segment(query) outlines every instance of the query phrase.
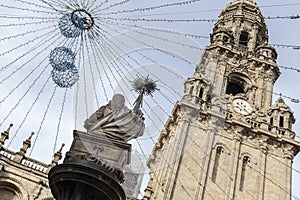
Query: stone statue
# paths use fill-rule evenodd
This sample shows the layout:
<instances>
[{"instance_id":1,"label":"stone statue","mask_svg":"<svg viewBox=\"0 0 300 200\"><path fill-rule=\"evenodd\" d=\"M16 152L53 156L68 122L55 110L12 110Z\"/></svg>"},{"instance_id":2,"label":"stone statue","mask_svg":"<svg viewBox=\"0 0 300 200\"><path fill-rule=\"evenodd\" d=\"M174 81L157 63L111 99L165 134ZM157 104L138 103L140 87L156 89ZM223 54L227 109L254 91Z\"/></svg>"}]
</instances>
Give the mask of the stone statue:
<instances>
[{"instance_id":1,"label":"stone statue","mask_svg":"<svg viewBox=\"0 0 300 200\"><path fill-rule=\"evenodd\" d=\"M145 128L143 115L141 110L134 112L128 108L125 104L125 100L124 96L120 94L116 94L108 104L101 107L85 121L84 127L86 128L88 133L93 134L98 134L103 135L110 139L114 139L126 142L130 140L138 137L143 135L144 129Z\"/></svg>"}]
</instances>

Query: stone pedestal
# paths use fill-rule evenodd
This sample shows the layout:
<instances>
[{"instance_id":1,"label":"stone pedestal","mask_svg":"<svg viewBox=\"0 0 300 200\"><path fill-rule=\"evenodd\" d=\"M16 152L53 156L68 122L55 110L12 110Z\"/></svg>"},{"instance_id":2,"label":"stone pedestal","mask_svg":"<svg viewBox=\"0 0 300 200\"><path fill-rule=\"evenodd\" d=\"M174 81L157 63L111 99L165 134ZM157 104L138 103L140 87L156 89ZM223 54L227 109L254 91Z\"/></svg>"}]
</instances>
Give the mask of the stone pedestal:
<instances>
[{"instance_id":1,"label":"stone pedestal","mask_svg":"<svg viewBox=\"0 0 300 200\"><path fill-rule=\"evenodd\" d=\"M120 185L124 180L123 170L124 166L130 163L131 145L124 142L109 139L104 136L89 134L84 132L74 131L74 139L69 152L67 152L66 157L63 163L51 169L49 173L49 181L51 190L56 200L125 200L126 198L125 193Z\"/></svg>"}]
</instances>

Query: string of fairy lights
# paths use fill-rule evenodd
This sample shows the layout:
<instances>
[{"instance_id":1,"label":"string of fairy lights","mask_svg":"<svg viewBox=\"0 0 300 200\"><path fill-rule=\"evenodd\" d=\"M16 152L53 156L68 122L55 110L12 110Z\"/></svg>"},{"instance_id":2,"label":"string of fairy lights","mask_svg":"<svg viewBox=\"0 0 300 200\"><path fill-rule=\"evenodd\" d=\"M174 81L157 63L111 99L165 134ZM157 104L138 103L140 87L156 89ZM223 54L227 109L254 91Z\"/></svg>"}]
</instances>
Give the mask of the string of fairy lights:
<instances>
[{"instance_id":1,"label":"string of fairy lights","mask_svg":"<svg viewBox=\"0 0 300 200\"><path fill-rule=\"evenodd\" d=\"M132 89L130 83L136 75L141 76L148 74L152 78L158 81L165 90L161 89L154 96L145 99L143 110L146 118L153 126L156 132L160 132L165 121L164 116L168 116L171 112L164 105L172 106L183 94L159 77L161 76L150 69L144 63L157 65L161 72L179 80L183 83L186 78L182 73L161 62L161 57L195 68L199 64L176 54L166 48L158 47L153 41L163 44L167 47L171 44L181 48L202 52L205 48L173 39L177 36L208 43L210 37L182 31L164 28L165 23L174 28L180 24L194 24L215 23L218 19L184 17L187 14L205 12L220 12L220 9L200 10L190 10L196 5L200 4L204 0L179 0L169 3L151 4L139 7L131 7L132 0L124 0L104 1L92 0L87 1L79 0L56 0L50 1L15 0L14 3L0 3L0 10L2 10L0 27L3 31L0 35L0 77L1 92L0 99L0 109L3 109L0 119L0 127L4 127L8 123L19 117L7 149L23 137L30 123L30 128L36 130L30 155L39 150L39 141L42 140L51 121L56 121L52 135L53 152L57 151L57 144L61 143L64 122L73 105L75 128L80 127L82 123L80 116L88 117L93 111L90 107L91 102L95 102L97 108L109 101L116 88L125 94L128 103L132 107L132 100L136 95ZM266 16L265 20L300 20L300 15ZM144 148L144 139L136 139L136 145L146 161L150 150ZM270 45L276 48L299 50L300 46L293 44L281 44L271 43ZM293 103L299 103L299 98L271 91L275 95L288 99ZM154 146L157 138L147 128L144 134ZM293 66L279 65L279 68L295 72L300 72L300 67ZM272 179L273 184L290 195L295 199L300 199L297 195L286 190ZM275 7L296 6L300 4L275 4L260 7ZM193 196L185 187L181 180L177 180L191 200ZM156 105L163 114L162 116L155 112L151 113L152 105ZM162 178L154 173L154 179L162 186ZM184 164L190 174L197 180L192 168ZM228 195L220 185L215 184L224 195ZM192 160L201 170L205 170L197 161ZM292 168L293 172L299 173L298 169ZM127 33L129 31L139 37L133 36ZM227 173L220 165L219 169ZM139 66L143 71L135 69ZM154 51L158 56L152 56ZM195 144L201 149L201 144ZM180 8L178 12L172 10ZM158 24L162 25L155 29Z\"/></svg>"}]
</instances>

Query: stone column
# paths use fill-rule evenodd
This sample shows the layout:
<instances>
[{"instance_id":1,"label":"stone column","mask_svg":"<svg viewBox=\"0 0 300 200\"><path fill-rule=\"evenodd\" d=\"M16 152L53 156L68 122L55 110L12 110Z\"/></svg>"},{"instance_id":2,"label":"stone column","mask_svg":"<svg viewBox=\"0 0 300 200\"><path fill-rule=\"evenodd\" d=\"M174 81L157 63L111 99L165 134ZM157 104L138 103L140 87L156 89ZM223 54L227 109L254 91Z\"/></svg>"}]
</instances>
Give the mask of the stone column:
<instances>
[{"instance_id":1,"label":"stone column","mask_svg":"<svg viewBox=\"0 0 300 200\"><path fill-rule=\"evenodd\" d=\"M124 177L122 170L125 164L129 164L131 148L131 145L124 142L117 141L96 135L89 134L84 132L74 131L74 139L71 147L63 163L52 168L49 172L49 184L53 195L56 200L126 200L126 195L120 184L124 181Z\"/></svg>"},{"instance_id":2,"label":"stone column","mask_svg":"<svg viewBox=\"0 0 300 200\"><path fill-rule=\"evenodd\" d=\"M290 200L293 194L292 193L292 164L294 156L294 154L292 150L288 149L284 149L284 162L282 164L283 167L285 167L286 174L285 175L285 182L284 186L283 186L286 191L284 199L289 200Z\"/></svg>"},{"instance_id":3,"label":"stone column","mask_svg":"<svg viewBox=\"0 0 300 200\"><path fill-rule=\"evenodd\" d=\"M264 81L266 81L266 88L265 92L264 105L264 110L270 109L268 108L271 106L272 102L272 98L273 86L273 82L271 78L268 78Z\"/></svg>"},{"instance_id":4,"label":"stone column","mask_svg":"<svg viewBox=\"0 0 300 200\"><path fill-rule=\"evenodd\" d=\"M115 94L109 103L101 107L85 121L84 127L87 129L87 132L74 131L74 138L70 149L67 153L63 163L54 167L48 173L49 183L52 193L56 200L126 200L126 195L120 184L124 181L124 170L125 166L130 164L131 148L131 144L126 143L132 139L143 135L145 126L144 121L143 114L139 108L142 102L143 93L140 94L136 101L134 109L132 110L125 106L125 97L120 94ZM152 80L140 80L146 82Z\"/></svg>"},{"instance_id":5,"label":"stone column","mask_svg":"<svg viewBox=\"0 0 300 200\"><path fill-rule=\"evenodd\" d=\"M177 181L176 183L175 179L177 178L180 166L180 164L182 160L182 156L184 152L186 140L190 123L190 118L189 113L181 113L181 115L179 119L178 120L178 127L175 134L178 139L176 146L174 146L174 153L175 153L173 157L174 161L174 165L171 177L169 183L173 183L168 186L168 191L166 191L166 196L165 194L164 199L173 199L177 196L174 196ZM180 111L183 112L187 112L185 111Z\"/></svg>"},{"instance_id":6,"label":"stone column","mask_svg":"<svg viewBox=\"0 0 300 200\"><path fill-rule=\"evenodd\" d=\"M258 191L256 199L259 200L264 200L264 195L265 181L266 165L267 159L267 155L268 149L266 145L262 143L266 143L263 141L262 140L259 148L261 152L260 153L260 159L259 163L260 165L259 174L257 182L257 191Z\"/></svg>"},{"instance_id":7,"label":"stone column","mask_svg":"<svg viewBox=\"0 0 300 200\"><path fill-rule=\"evenodd\" d=\"M202 151L203 154L205 154L205 159L204 157L202 164L201 162L199 167L203 168L202 169L201 172L199 175L199 184L203 187L200 187L198 191L196 191L196 199L204 199L205 197L205 187L202 186L205 186L206 185L208 177L210 177L208 173L211 160L212 150L215 140L215 136L216 134L220 134L218 127L219 125L220 127L220 118L213 116L212 115L210 126L207 131L207 133L206 146L203 146Z\"/></svg>"},{"instance_id":8,"label":"stone column","mask_svg":"<svg viewBox=\"0 0 300 200\"><path fill-rule=\"evenodd\" d=\"M262 79L258 79L257 90L256 89L255 103L256 107L260 109L263 107L262 103L262 99L263 93L266 91L263 91L263 81Z\"/></svg>"},{"instance_id":9,"label":"stone column","mask_svg":"<svg viewBox=\"0 0 300 200\"><path fill-rule=\"evenodd\" d=\"M231 152L231 166L230 177L229 192L226 194L228 194L227 199L235 199L235 193L237 181L238 170L239 158L241 146L241 143L242 139L238 132L237 134L234 135L233 140L233 148Z\"/></svg>"}]
</instances>

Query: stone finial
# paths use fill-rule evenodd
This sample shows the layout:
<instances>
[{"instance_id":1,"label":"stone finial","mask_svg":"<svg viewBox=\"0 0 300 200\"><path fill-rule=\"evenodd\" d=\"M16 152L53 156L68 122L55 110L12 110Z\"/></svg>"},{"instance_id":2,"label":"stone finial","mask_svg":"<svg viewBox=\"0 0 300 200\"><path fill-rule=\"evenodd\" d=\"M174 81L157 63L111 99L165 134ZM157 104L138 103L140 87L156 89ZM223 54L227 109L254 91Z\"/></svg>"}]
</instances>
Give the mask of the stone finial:
<instances>
[{"instance_id":1,"label":"stone finial","mask_svg":"<svg viewBox=\"0 0 300 200\"><path fill-rule=\"evenodd\" d=\"M8 132L9 134L11 127L14 125L12 123L11 123L5 132Z\"/></svg>"},{"instance_id":2,"label":"stone finial","mask_svg":"<svg viewBox=\"0 0 300 200\"><path fill-rule=\"evenodd\" d=\"M280 96L277 101L279 103L285 104L283 103L285 103L283 98L282 97L280 93Z\"/></svg>"},{"instance_id":3,"label":"stone finial","mask_svg":"<svg viewBox=\"0 0 300 200\"><path fill-rule=\"evenodd\" d=\"M145 193L143 199L144 200L150 200L152 196L152 195L154 192L153 193L153 188L151 186L147 186L146 190L145 188Z\"/></svg>"},{"instance_id":4,"label":"stone finial","mask_svg":"<svg viewBox=\"0 0 300 200\"><path fill-rule=\"evenodd\" d=\"M271 107L271 110L279 110L286 111L292 113L292 110L290 108L285 102L282 96L281 97L281 93L280 96L275 103L275 105L274 103Z\"/></svg>"},{"instance_id":5,"label":"stone finial","mask_svg":"<svg viewBox=\"0 0 300 200\"><path fill-rule=\"evenodd\" d=\"M17 152L15 157L14 160L16 162L21 162L28 149L31 147L31 140L34 134L34 132L32 132L30 136L29 136L27 140L23 141L23 145L19 152Z\"/></svg>"},{"instance_id":6,"label":"stone finial","mask_svg":"<svg viewBox=\"0 0 300 200\"><path fill-rule=\"evenodd\" d=\"M26 153L29 147L30 149L31 145L31 140L33 136L35 133L33 132L31 132L31 134L28 138L28 139L23 142L23 145L21 149L20 148L21 153L22 151L25 155Z\"/></svg>"},{"instance_id":7,"label":"stone finial","mask_svg":"<svg viewBox=\"0 0 300 200\"><path fill-rule=\"evenodd\" d=\"M9 139L9 134L10 130L13 125L14 124L10 124L10 125L7 130L1 133L0 142L0 149L2 147L7 139Z\"/></svg>"},{"instance_id":8,"label":"stone finial","mask_svg":"<svg viewBox=\"0 0 300 200\"><path fill-rule=\"evenodd\" d=\"M62 149L64 148L65 144L63 143L60 149L59 148L59 152L58 150L54 155L52 162L52 166L53 166L57 165L59 160L61 160L62 156Z\"/></svg>"}]
</instances>

